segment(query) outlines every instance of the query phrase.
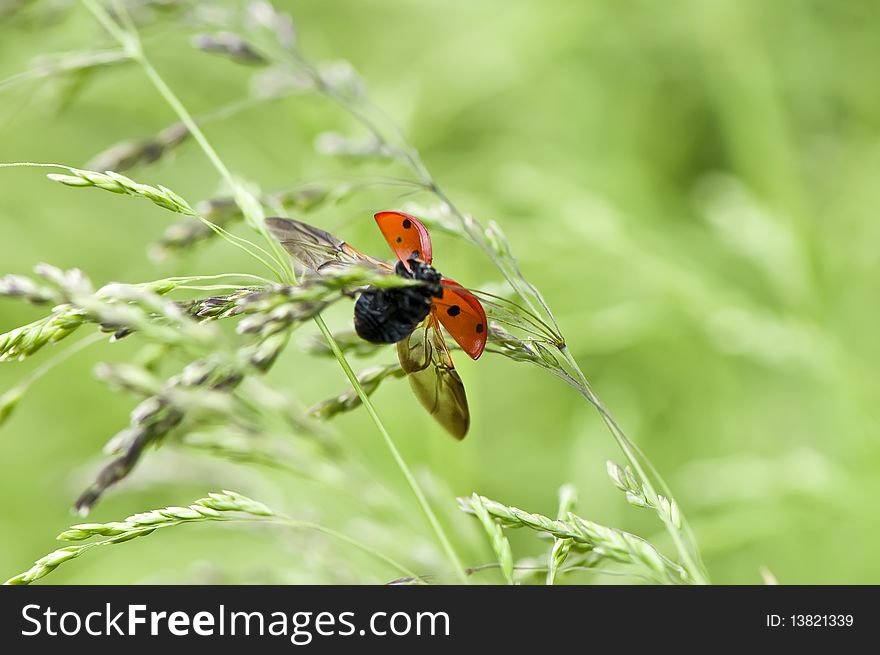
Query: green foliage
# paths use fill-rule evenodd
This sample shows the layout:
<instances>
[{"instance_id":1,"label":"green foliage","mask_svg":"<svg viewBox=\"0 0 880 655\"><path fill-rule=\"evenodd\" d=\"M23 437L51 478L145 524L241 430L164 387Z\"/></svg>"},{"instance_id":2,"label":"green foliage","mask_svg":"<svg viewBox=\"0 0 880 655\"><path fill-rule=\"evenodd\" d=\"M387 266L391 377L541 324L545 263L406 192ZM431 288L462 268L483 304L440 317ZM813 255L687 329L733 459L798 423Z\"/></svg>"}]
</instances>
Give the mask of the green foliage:
<instances>
[{"instance_id":1,"label":"green foliage","mask_svg":"<svg viewBox=\"0 0 880 655\"><path fill-rule=\"evenodd\" d=\"M662 584L694 583L685 569L665 557L647 541L633 534L584 519L569 512L564 519L551 519L542 515L529 513L474 494L472 498L459 500L463 510L474 513L492 534L492 541L507 576L511 571L509 549L500 527L524 527L548 534L558 540L567 540L571 546L596 555L599 559L639 567L645 575ZM560 559L559 549L554 547L553 559ZM492 519L498 520L498 524L491 523ZM553 565L558 569L559 562Z\"/></svg>"},{"instance_id":2,"label":"green foliage","mask_svg":"<svg viewBox=\"0 0 880 655\"><path fill-rule=\"evenodd\" d=\"M267 576L272 581L453 581L461 560L471 574L496 567L507 582L582 582L622 573L625 581L706 582L701 553L718 582L866 582L880 574L865 545L877 540L871 501L880 454L870 436L876 417L875 224L870 129L879 105L869 71L850 62L871 61L880 23L857 2L770 6L757 2L536 6L493 3L436 9L420 4L346 2L297 7L294 21L263 3L223 3L211 14L184 3L84 3L46 15L37 2L6 18L0 28L0 159L74 163L53 180L148 199L155 204L59 188L28 169L1 169L0 227L5 248L0 297L0 417L5 469L0 492L29 500L5 514L0 561L22 571L77 493L93 482L117 516L226 485L342 529L403 566L351 553L325 532L295 545L312 559L287 558ZM383 255L368 215L395 207L427 219L440 270L481 291L492 320L488 353L475 366L453 351L471 400L475 428L466 443L448 444L399 382L392 354L350 340L347 295L367 278L340 279L334 289L295 285L286 258L261 230L263 215L288 213L333 231L366 253ZM251 580L261 561L287 545L252 536L232 550L204 555L209 533L172 531L179 559L164 565L147 539L136 557L110 549L53 574L59 582L187 581L195 575L185 562L210 559L229 581ZM104 480L89 457L127 421L109 444ZM128 422L125 402L91 383L92 368L99 380L136 401ZM472 525L449 510L456 494L480 520ZM340 336L314 346L313 317ZM551 491L571 479L582 499L576 513L571 487L554 504ZM625 494L618 499L600 472L607 459L612 482ZM46 260L34 279L19 274ZM477 488L502 502L469 496ZM377 429L393 456L376 446ZM47 564L71 556L62 548Z\"/></svg>"},{"instance_id":3,"label":"green foliage","mask_svg":"<svg viewBox=\"0 0 880 655\"><path fill-rule=\"evenodd\" d=\"M4 584L19 585L28 584L46 575L63 563L75 558L95 546L117 544L148 535L155 530L192 522L235 520L236 513L262 517L273 517L273 512L266 506L234 492L224 491L198 500L188 507L172 507L136 514L117 522L102 524L92 523L76 524L57 536L59 541L82 541L95 537L108 537L82 546L68 546L55 551L36 561L31 569L9 580Z\"/></svg>"}]
</instances>

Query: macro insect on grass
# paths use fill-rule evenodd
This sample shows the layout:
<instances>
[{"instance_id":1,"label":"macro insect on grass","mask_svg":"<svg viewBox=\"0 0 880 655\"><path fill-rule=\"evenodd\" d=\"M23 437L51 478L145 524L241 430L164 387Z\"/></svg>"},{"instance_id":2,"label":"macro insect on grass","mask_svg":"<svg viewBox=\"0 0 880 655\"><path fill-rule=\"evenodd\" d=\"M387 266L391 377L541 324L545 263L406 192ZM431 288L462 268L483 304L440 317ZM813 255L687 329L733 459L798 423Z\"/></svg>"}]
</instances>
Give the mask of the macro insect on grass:
<instances>
[{"instance_id":1,"label":"macro insect on grass","mask_svg":"<svg viewBox=\"0 0 880 655\"><path fill-rule=\"evenodd\" d=\"M93 158L105 171L49 163L9 162L3 168L55 169L48 182L146 200L183 220L167 230L154 252L176 258L217 239L249 255L257 271L178 275L135 283L93 284L85 270L38 265L34 276L8 275L0 280L0 295L47 308L46 316L0 335L0 361L47 357L48 344L66 356L93 343L92 337L73 342L73 334L88 331L144 346L134 360L100 365L94 373L112 388L139 398L128 424L108 442L108 458L74 504L84 516L161 446L172 443L245 466L275 468L317 484L331 507L341 497L383 497L361 511L385 536L349 534L336 526L284 514L236 492L213 493L187 506L141 512L118 522L73 524L58 539L88 542L55 550L9 583L30 583L98 545L114 545L170 527L201 522L256 522L319 533L339 547L379 562L386 579L415 583L484 581L483 571L496 572L502 582L557 582L587 570L661 583L708 583L692 532L665 482L592 389L543 295L524 275L499 222L483 224L458 207L395 124L369 99L357 74L347 64L315 64L300 50L292 17L259 0L199 23L199 14L138 17L125 2L82 1L119 56L105 61L127 61L173 113L175 122L156 137L119 144ZM619 448L625 465L607 463L608 474L630 504L653 511L668 536L668 552L629 532L596 523L576 513L576 493L563 485L555 518L521 510L473 492L457 500L483 532L497 562L465 560L484 548L472 528L450 514L455 501L435 479L414 473L370 396L380 388L406 376L421 404L457 439L467 434L471 415L462 381L451 362L456 347L475 360L482 354L531 365L558 378L584 399L583 412L596 411ZM359 175L319 186L299 185L266 194L231 170L203 130L204 124L292 95L310 94L348 117L367 137L322 136L317 149L368 165L394 164L401 176ZM153 21L181 30L197 27L223 30L222 38L193 34L196 49L257 69L258 82L272 89L203 117L192 115L153 63L141 34ZM308 409L286 390L273 389L265 377L289 347L294 329L314 322L324 340L308 347L313 354L331 355L352 387ZM397 259L395 267L360 253L322 228L299 221L301 215L377 189L403 190L411 198L405 203L375 207L380 228ZM375 482L375 475L327 420L352 411L364 412L402 477L434 540L425 557L396 547L390 535L421 529L408 514L409 504ZM192 142L222 182L226 194L196 204L163 185L149 183L150 165L173 154ZM434 270L429 231L458 239L480 251L488 285L475 281L461 286ZM550 539L542 565L518 563L507 535L510 528L525 528ZM53 359L2 396L0 418L7 421L35 380L52 369ZM388 351L382 344L397 344L398 362L356 372L350 360ZM324 316L353 298L355 330L332 331ZM79 57L91 76L101 75L105 60Z\"/></svg>"},{"instance_id":2,"label":"macro insect on grass","mask_svg":"<svg viewBox=\"0 0 880 655\"><path fill-rule=\"evenodd\" d=\"M401 368L407 374L414 392L424 407L456 439L464 438L470 425L470 416L464 385L454 366L440 328L441 323L465 352L473 359L478 359L485 349L488 333L486 314L478 298L455 282L442 276L432 267L432 244L427 229L416 217L399 212L380 212L374 217L398 260L394 266L364 255L343 241L317 228L289 219L269 218L266 222L270 230L286 249L315 275L329 268L361 263L415 282L412 287L369 288L359 293L354 308L354 324L357 335L368 342L378 344L396 344Z\"/></svg>"}]
</instances>

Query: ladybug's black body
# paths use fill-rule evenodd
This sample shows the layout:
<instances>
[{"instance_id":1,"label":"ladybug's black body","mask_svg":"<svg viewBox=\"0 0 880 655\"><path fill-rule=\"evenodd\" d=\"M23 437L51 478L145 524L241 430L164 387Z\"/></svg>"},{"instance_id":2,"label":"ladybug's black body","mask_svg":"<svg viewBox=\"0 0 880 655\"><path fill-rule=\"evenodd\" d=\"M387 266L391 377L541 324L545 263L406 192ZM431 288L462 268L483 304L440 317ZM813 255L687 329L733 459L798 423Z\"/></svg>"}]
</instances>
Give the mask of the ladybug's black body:
<instances>
[{"instance_id":1,"label":"ladybug's black body","mask_svg":"<svg viewBox=\"0 0 880 655\"><path fill-rule=\"evenodd\" d=\"M395 267L395 273L403 277L422 281L423 285L384 289L371 288L361 293L354 307L354 323L357 334L365 340L374 343L396 343L409 336L428 315L432 305L432 299L442 297L441 275L431 266L413 258L407 261L410 270L399 260Z\"/></svg>"}]
</instances>

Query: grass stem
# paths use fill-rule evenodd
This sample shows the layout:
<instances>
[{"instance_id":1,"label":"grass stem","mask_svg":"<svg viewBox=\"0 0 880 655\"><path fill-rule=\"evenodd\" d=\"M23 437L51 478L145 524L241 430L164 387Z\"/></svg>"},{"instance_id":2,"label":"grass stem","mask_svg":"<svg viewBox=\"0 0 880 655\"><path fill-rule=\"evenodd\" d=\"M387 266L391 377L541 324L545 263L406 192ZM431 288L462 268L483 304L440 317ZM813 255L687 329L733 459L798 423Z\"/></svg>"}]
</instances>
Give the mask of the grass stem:
<instances>
[{"instance_id":1,"label":"grass stem","mask_svg":"<svg viewBox=\"0 0 880 655\"><path fill-rule=\"evenodd\" d=\"M564 347L559 350L574 373L585 397L596 407L624 455L637 474L649 499L656 505L657 501L657 494L648 476L642 466L642 460L646 459L638 448L621 429L602 401L597 396L568 348ZM673 542L684 567L696 584L709 584L708 578L694 556L691 549L684 541L681 530L676 527L668 516L659 514ZM653 473L669 496L666 485L652 467Z\"/></svg>"},{"instance_id":2,"label":"grass stem","mask_svg":"<svg viewBox=\"0 0 880 655\"><path fill-rule=\"evenodd\" d=\"M268 234L263 224L262 208L258 200L237 181L210 143L190 113L144 54L136 33L130 33L116 24L103 6L93 0L81 0L86 7L142 68L145 74L160 94L174 111L224 180L232 190L234 198L251 225L271 244L277 254L280 247ZM463 566L425 496L365 392L358 382L356 375L321 317L314 319L327 340L334 355L359 396L405 478L461 581L467 585L468 579ZM287 282L293 282L292 268L286 256L278 255Z\"/></svg>"},{"instance_id":3,"label":"grass stem","mask_svg":"<svg viewBox=\"0 0 880 655\"><path fill-rule=\"evenodd\" d=\"M319 315L316 321L334 354L337 358L350 382L376 425L394 459L405 478L450 561L453 565L458 576L463 583L468 585L469 581L463 565L432 509L419 485L378 415L368 395L360 384L355 373L339 348L329 329Z\"/></svg>"}]
</instances>

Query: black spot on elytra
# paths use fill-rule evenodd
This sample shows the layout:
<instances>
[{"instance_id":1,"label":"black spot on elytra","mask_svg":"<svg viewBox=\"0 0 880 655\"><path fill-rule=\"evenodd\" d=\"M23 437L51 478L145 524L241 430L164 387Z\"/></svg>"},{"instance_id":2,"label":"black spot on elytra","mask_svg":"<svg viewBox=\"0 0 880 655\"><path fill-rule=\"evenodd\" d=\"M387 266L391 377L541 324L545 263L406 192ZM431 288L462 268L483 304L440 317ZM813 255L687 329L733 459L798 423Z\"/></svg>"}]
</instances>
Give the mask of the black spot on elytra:
<instances>
[{"instance_id":1,"label":"black spot on elytra","mask_svg":"<svg viewBox=\"0 0 880 655\"><path fill-rule=\"evenodd\" d=\"M458 316L461 312L461 308L457 305L453 305L447 309L447 313L448 315L453 317Z\"/></svg>"},{"instance_id":2,"label":"black spot on elytra","mask_svg":"<svg viewBox=\"0 0 880 655\"><path fill-rule=\"evenodd\" d=\"M396 243L401 243L402 241L402 237L398 236L396 239Z\"/></svg>"},{"instance_id":3,"label":"black spot on elytra","mask_svg":"<svg viewBox=\"0 0 880 655\"><path fill-rule=\"evenodd\" d=\"M404 229L410 229L412 226L412 222L408 219L404 219L402 225Z\"/></svg>"},{"instance_id":4,"label":"black spot on elytra","mask_svg":"<svg viewBox=\"0 0 880 655\"><path fill-rule=\"evenodd\" d=\"M485 329L483 324L477 324L476 327L476 331L478 334L483 332L484 330Z\"/></svg>"}]
</instances>

